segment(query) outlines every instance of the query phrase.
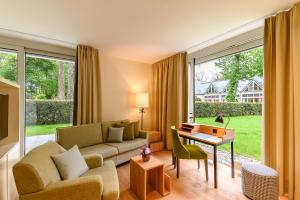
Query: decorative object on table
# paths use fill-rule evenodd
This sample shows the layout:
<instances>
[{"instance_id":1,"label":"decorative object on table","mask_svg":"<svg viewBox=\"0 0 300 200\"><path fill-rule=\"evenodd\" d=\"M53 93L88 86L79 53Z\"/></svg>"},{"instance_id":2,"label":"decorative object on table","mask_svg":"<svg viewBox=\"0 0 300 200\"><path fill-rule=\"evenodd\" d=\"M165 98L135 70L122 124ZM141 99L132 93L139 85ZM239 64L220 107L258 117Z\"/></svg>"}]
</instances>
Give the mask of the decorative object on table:
<instances>
[{"instance_id":1,"label":"decorative object on table","mask_svg":"<svg viewBox=\"0 0 300 200\"><path fill-rule=\"evenodd\" d=\"M158 131L147 131L149 144L150 148L152 152L162 151L164 148L164 142L162 140L162 136L160 132Z\"/></svg>"},{"instance_id":2,"label":"decorative object on table","mask_svg":"<svg viewBox=\"0 0 300 200\"><path fill-rule=\"evenodd\" d=\"M224 121L224 118L222 114L220 114L216 117L215 122L222 123L223 125ZM218 137L224 137L222 136L226 135L226 130L228 125L230 121L230 117L228 115L228 119L224 129L224 134L223 135L217 134Z\"/></svg>"},{"instance_id":3,"label":"decorative object on table","mask_svg":"<svg viewBox=\"0 0 300 200\"><path fill-rule=\"evenodd\" d=\"M141 153L143 161L146 162L150 160L151 154L152 152L150 148L146 146L142 147L141 148Z\"/></svg>"},{"instance_id":4,"label":"decorative object on table","mask_svg":"<svg viewBox=\"0 0 300 200\"><path fill-rule=\"evenodd\" d=\"M148 108L149 106L149 94L147 93L137 93L136 96L136 107L140 109L139 110L141 114L141 130L143 130L143 115L145 112L145 108Z\"/></svg>"},{"instance_id":5,"label":"decorative object on table","mask_svg":"<svg viewBox=\"0 0 300 200\"><path fill-rule=\"evenodd\" d=\"M256 163L243 163L242 166L242 186L243 194L251 199L261 199L274 200L278 200L278 174L276 171L269 167Z\"/></svg>"}]
</instances>

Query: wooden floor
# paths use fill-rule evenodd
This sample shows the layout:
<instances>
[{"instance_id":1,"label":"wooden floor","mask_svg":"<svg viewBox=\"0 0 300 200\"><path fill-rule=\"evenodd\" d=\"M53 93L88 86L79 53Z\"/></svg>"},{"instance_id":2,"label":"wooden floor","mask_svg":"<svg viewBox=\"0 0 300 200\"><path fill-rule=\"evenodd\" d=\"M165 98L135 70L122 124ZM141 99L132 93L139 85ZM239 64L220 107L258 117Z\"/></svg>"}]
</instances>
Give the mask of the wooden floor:
<instances>
[{"instance_id":1,"label":"wooden floor","mask_svg":"<svg viewBox=\"0 0 300 200\"><path fill-rule=\"evenodd\" d=\"M156 199L187 200L199 199L204 200L246 200L247 198L243 196L241 188L241 179L240 172L236 170L236 178L232 180L231 175L230 168L222 165L218 165L218 178L219 180L218 185L218 189L214 189L213 180L213 165L211 161L209 161L209 180L207 183L205 180L205 174L204 163L202 160L200 169L197 169L197 160L181 160L181 170L179 179L176 179L176 170L171 163L171 151L160 151L162 152L153 153L155 157L161 160L165 163L165 172L170 175L172 183L171 184L171 193L167 196L163 197L158 193L154 191L150 192L147 196L147 199ZM130 191L130 171L129 164L127 164L117 168L119 176L120 188L120 200L128 200L137 199L135 195Z\"/></svg>"}]
</instances>

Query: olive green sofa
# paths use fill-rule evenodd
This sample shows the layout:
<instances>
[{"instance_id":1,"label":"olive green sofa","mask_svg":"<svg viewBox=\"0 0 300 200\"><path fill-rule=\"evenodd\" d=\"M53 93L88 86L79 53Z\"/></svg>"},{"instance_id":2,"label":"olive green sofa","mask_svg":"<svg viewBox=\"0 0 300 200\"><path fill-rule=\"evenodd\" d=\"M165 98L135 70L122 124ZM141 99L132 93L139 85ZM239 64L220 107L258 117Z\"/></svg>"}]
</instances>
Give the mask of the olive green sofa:
<instances>
[{"instance_id":1,"label":"olive green sofa","mask_svg":"<svg viewBox=\"0 0 300 200\"><path fill-rule=\"evenodd\" d=\"M118 177L115 165L112 161L103 161L102 155L98 154L88 155L84 157L89 169L89 170L78 178L70 180L62 180L53 160L51 159L51 155L62 153L66 150L58 144L54 142L49 142L33 149L13 167L13 172L20 200L102 200L115 200L119 199L119 186Z\"/></svg>"},{"instance_id":2,"label":"olive green sofa","mask_svg":"<svg viewBox=\"0 0 300 200\"><path fill-rule=\"evenodd\" d=\"M70 149L76 144L79 148L80 152L84 155L97 153L102 155L105 160L113 160L117 166L118 165L123 163L129 161L131 157L135 156L140 154L140 148L143 146L148 145L148 137L147 132L139 131L138 137L136 137L132 140L125 140L120 143L108 143L107 141L109 128L115 124L121 122L129 122L129 120L120 120L118 121L102 122L102 123L73 126L62 128L57 128L56 139L59 144L66 149Z\"/></svg>"}]
</instances>

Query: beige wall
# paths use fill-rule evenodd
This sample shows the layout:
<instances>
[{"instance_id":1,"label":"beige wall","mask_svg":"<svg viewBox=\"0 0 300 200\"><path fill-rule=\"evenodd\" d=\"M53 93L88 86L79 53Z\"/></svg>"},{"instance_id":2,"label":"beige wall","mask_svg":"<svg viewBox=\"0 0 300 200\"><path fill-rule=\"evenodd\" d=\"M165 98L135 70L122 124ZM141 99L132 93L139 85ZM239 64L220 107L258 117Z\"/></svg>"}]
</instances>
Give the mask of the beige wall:
<instances>
[{"instance_id":1,"label":"beige wall","mask_svg":"<svg viewBox=\"0 0 300 200\"><path fill-rule=\"evenodd\" d=\"M149 92L150 84L150 79L152 75L151 65L132 61L124 60L112 57L101 55L100 58L101 71L102 93L102 121L106 121L123 119L138 120L140 119L140 115L137 108L135 108L135 92ZM144 129L148 129L149 125L149 109L146 109L146 113L144 116Z\"/></svg>"}]
</instances>

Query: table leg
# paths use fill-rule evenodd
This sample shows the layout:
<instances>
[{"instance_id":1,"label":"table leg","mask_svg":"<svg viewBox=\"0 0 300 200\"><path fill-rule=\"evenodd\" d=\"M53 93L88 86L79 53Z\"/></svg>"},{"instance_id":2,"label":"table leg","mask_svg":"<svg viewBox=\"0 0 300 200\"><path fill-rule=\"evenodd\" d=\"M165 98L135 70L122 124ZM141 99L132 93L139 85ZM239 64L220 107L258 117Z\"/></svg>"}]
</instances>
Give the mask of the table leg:
<instances>
[{"instance_id":1,"label":"table leg","mask_svg":"<svg viewBox=\"0 0 300 200\"><path fill-rule=\"evenodd\" d=\"M234 163L234 144L232 140L231 145L231 164L232 178L235 178L235 174Z\"/></svg>"},{"instance_id":2,"label":"table leg","mask_svg":"<svg viewBox=\"0 0 300 200\"><path fill-rule=\"evenodd\" d=\"M218 187L217 172L217 146L215 146L213 147L214 155L214 188L217 188Z\"/></svg>"}]
</instances>

